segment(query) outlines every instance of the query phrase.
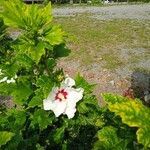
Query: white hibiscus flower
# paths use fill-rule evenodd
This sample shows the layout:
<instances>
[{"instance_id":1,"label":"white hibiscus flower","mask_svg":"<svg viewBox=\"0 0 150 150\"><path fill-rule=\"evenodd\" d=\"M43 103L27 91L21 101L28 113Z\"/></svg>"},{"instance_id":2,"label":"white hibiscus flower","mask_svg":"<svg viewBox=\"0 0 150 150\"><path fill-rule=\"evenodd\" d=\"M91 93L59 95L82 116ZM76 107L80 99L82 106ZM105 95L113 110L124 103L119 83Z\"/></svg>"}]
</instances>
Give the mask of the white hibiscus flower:
<instances>
[{"instance_id":1,"label":"white hibiscus flower","mask_svg":"<svg viewBox=\"0 0 150 150\"><path fill-rule=\"evenodd\" d=\"M15 83L16 82L15 79L17 78L13 79L15 78L8 79L8 77L4 77L4 78L0 80L0 83L7 82L8 84L11 83Z\"/></svg>"},{"instance_id":2,"label":"white hibiscus flower","mask_svg":"<svg viewBox=\"0 0 150 150\"><path fill-rule=\"evenodd\" d=\"M4 77L4 78L0 80L0 83L5 82L9 83L7 84L11 83L15 83L16 82L15 79L17 79L17 75L15 75L14 78L8 79L8 77ZM0 71L0 75L3 75L2 70L1 68Z\"/></svg>"},{"instance_id":3,"label":"white hibiscus flower","mask_svg":"<svg viewBox=\"0 0 150 150\"><path fill-rule=\"evenodd\" d=\"M0 83L7 82L8 84L10 83L14 83L17 82L13 79L15 78L8 79L8 77L4 77L4 78L0 80Z\"/></svg>"},{"instance_id":4,"label":"white hibiscus flower","mask_svg":"<svg viewBox=\"0 0 150 150\"><path fill-rule=\"evenodd\" d=\"M4 74L2 73L2 69L0 69L0 75Z\"/></svg>"},{"instance_id":5,"label":"white hibiscus flower","mask_svg":"<svg viewBox=\"0 0 150 150\"><path fill-rule=\"evenodd\" d=\"M75 85L75 81L72 79L68 77L62 82L60 88L56 87L53 88L48 97L48 98L43 100L44 111L45 110L52 110L54 113L56 117L58 117L62 114L66 114L67 115L69 119L74 117L76 110L76 103L80 100L82 99L84 90L81 88L76 89L72 87Z\"/></svg>"}]
</instances>

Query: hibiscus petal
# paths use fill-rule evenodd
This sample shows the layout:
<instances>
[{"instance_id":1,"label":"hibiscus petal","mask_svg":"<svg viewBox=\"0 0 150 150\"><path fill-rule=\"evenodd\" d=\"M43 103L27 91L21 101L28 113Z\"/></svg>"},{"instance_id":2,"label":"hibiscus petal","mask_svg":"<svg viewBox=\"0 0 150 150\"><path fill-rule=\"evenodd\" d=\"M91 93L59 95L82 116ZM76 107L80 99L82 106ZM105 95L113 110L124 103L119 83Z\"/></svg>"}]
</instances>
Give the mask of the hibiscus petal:
<instances>
[{"instance_id":1,"label":"hibiscus petal","mask_svg":"<svg viewBox=\"0 0 150 150\"><path fill-rule=\"evenodd\" d=\"M44 98L43 103L44 110L50 110L54 109L55 105L53 104L51 100L45 99Z\"/></svg>"},{"instance_id":2,"label":"hibiscus petal","mask_svg":"<svg viewBox=\"0 0 150 150\"><path fill-rule=\"evenodd\" d=\"M58 100L54 102L55 104L55 106L52 110L54 113L56 117L58 117L65 112L67 104L66 106L67 101L66 103L66 101L61 101L61 102Z\"/></svg>"},{"instance_id":3,"label":"hibiscus petal","mask_svg":"<svg viewBox=\"0 0 150 150\"><path fill-rule=\"evenodd\" d=\"M8 83L15 83L15 81L12 77L11 79L6 81Z\"/></svg>"},{"instance_id":4,"label":"hibiscus petal","mask_svg":"<svg viewBox=\"0 0 150 150\"><path fill-rule=\"evenodd\" d=\"M43 100L44 111L45 110L52 110L54 113L56 117L58 117L65 112L66 108L66 102L61 101L61 102L58 100L53 101L47 99Z\"/></svg>"},{"instance_id":5,"label":"hibiscus petal","mask_svg":"<svg viewBox=\"0 0 150 150\"><path fill-rule=\"evenodd\" d=\"M48 98L43 100L43 104L44 110L53 110L56 106L55 107L55 103L52 102L55 100L55 96L58 89L57 87L53 87L52 90L48 96Z\"/></svg>"},{"instance_id":6,"label":"hibiscus petal","mask_svg":"<svg viewBox=\"0 0 150 150\"><path fill-rule=\"evenodd\" d=\"M68 117L70 119L74 117L76 110L76 108L74 107L67 107L64 114L66 114Z\"/></svg>"},{"instance_id":7,"label":"hibiscus petal","mask_svg":"<svg viewBox=\"0 0 150 150\"><path fill-rule=\"evenodd\" d=\"M4 78L0 80L0 83L7 81L7 77L4 77Z\"/></svg>"},{"instance_id":8,"label":"hibiscus petal","mask_svg":"<svg viewBox=\"0 0 150 150\"><path fill-rule=\"evenodd\" d=\"M64 86L71 87L75 85L75 82L72 78L68 77L62 82L61 86L63 87Z\"/></svg>"},{"instance_id":9,"label":"hibiscus petal","mask_svg":"<svg viewBox=\"0 0 150 150\"><path fill-rule=\"evenodd\" d=\"M68 89L70 88L66 89L70 92L67 93L69 93L67 99L67 103L68 101L67 106L68 107L72 106L75 107L77 102L82 99L83 95L84 89L80 88L76 89L72 88Z\"/></svg>"},{"instance_id":10,"label":"hibiscus petal","mask_svg":"<svg viewBox=\"0 0 150 150\"><path fill-rule=\"evenodd\" d=\"M81 88L76 89L72 88L67 88L69 94L68 95L67 102L67 106L65 111L64 114L66 114L68 117L70 119L74 117L76 111L76 107L75 109L76 106L76 103L80 100L81 100L83 96L83 91L85 91Z\"/></svg>"},{"instance_id":11,"label":"hibiscus petal","mask_svg":"<svg viewBox=\"0 0 150 150\"><path fill-rule=\"evenodd\" d=\"M58 92L59 88L57 87L53 87L50 93L47 98L48 99L52 101L54 100L57 92Z\"/></svg>"}]
</instances>

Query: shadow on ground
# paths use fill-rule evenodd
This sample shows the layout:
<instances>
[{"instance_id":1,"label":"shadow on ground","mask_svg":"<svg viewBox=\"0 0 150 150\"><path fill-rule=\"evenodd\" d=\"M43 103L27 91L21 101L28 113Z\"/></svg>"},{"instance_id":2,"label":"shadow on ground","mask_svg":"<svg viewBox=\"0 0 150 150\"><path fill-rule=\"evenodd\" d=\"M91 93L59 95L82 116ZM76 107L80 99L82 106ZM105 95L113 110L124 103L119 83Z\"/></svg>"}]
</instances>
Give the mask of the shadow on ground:
<instances>
[{"instance_id":1,"label":"shadow on ground","mask_svg":"<svg viewBox=\"0 0 150 150\"><path fill-rule=\"evenodd\" d=\"M143 101L143 103L150 106L150 73L145 73L138 71L136 71L132 73L131 78L131 88L133 91L134 97L138 98Z\"/></svg>"}]
</instances>

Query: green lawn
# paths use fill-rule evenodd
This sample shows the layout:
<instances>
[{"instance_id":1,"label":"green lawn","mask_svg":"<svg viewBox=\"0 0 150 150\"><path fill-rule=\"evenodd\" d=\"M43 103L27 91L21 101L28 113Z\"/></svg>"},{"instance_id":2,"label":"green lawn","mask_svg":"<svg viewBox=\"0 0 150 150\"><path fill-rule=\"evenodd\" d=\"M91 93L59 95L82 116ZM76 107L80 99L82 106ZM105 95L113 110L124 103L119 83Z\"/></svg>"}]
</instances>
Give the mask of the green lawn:
<instances>
[{"instance_id":1,"label":"green lawn","mask_svg":"<svg viewBox=\"0 0 150 150\"><path fill-rule=\"evenodd\" d=\"M102 64L102 67L109 69L115 69L119 67L122 67L128 64L134 64L145 60L150 59L150 21L139 21L126 19L126 20L117 19L109 21L103 21L90 18L88 14L84 14L80 15L77 15L73 17L58 17L54 18L54 24L60 24L64 30L68 33L69 37L67 40L68 46L71 48L72 52L68 58L65 58L69 61L70 59L77 60L78 59L83 66L85 66L95 62ZM141 56L140 49L144 50ZM123 49L127 49L126 53Z\"/></svg>"}]
</instances>

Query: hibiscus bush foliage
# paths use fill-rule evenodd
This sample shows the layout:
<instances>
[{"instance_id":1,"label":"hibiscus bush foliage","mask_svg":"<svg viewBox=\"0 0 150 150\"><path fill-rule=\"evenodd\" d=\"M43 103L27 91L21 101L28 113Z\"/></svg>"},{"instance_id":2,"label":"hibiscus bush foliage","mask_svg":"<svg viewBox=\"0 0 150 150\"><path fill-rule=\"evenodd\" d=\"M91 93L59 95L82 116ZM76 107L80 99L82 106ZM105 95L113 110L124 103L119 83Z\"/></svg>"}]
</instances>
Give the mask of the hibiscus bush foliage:
<instances>
[{"instance_id":1,"label":"hibiscus bush foliage","mask_svg":"<svg viewBox=\"0 0 150 150\"><path fill-rule=\"evenodd\" d=\"M108 104L108 108L117 115L118 115L122 118L122 122L130 126L131 127L136 127L137 129L136 136L137 134L137 142L143 144L145 148L146 149L150 148L150 111L149 107L143 105L141 101L137 99L133 100L134 99L129 99L125 97L118 96L110 94L103 94L104 98Z\"/></svg>"},{"instance_id":2,"label":"hibiscus bush foliage","mask_svg":"<svg viewBox=\"0 0 150 150\"><path fill-rule=\"evenodd\" d=\"M5 0L1 1L2 9L0 23L0 95L7 96L11 96L12 102L10 107L6 106L0 106L0 149L8 150L33 149L31 150L60 149L87 149L102 150L147 149L149 146L149 110L139 102L124 101L125 98L108 95L104 95L104 97L108 103L108 107L99 108L96 97L92 94L95 85L89 84L83 77L78 74L74 80L64 74L63 69L57 67L57 60L61 57L67 56L70 52L65 45L65 39L67 35L59 26L55 26L52 22L51 5L49 4L45 6L31 5L27 5L18 0ZM131 104L134 108L129 108Z\"/></svg>"},{"instance_id":3,"label":"hibiscus bush foliage","mask_svg":"<svg viewBox=\"0 0 150 150\"><path fill-rule=\"evenodd\" d=\"M66 33L58 26L52 25L51 5L49 4L44 7L36 5L27 5L18 0L10 0L2 2L2 8L0 24L1 39L0 58L0 95L11 96L12 100L11 108L0 106L0 145L1 149L11 150L16 149L52 149L50 148L59 149L68 149L75 145L80 148L91 148L94 137L101 124L101 112L98 105L95 96L92 95L93 85L88 84L79 74L74 81L73 79L69 78L73 87L71 87L67 81L62 69L57 68L57 60L60 57L67 56L70 52L65 45L65 41ZM59 100L63 102L68 95L72 92L71 98L79 101L76 108L76 102L68 103L67 107L63 111L58 105L57 111L46 110L44 111L43 100L49 99L49 93L53 93L54 88L58 88L58 93L55 93L54 102ZM65 91L59 91L60 86L64 86L65 90L70 90L69 94ZM79 90L81 90L80 97L75 97ZM49 106L49 102L45 104L45 109ZM11 35L9 36L7 31L11 31ZM62 115L65 111L67 115ZM55 111L61 112L60 115ZM69 115L71 111L71 117Z\"/></svg>"},{"instance_id":4,"label":"hibiscus bush foliage","mask_svg":"<svg viewBox=\"0 0 150 150\"><path fill-rule=\"evenodd\" d=\"M5 61L7 59L9 59L9 55L10 56L12 51L13 51L10 46L11 42L12 44L12 40L7 34L6 28L7 29L6 25L4 25L4 22L2 18L0 18L0 64L2 64L4 60Z\"/></svg>"}]
</instances>

